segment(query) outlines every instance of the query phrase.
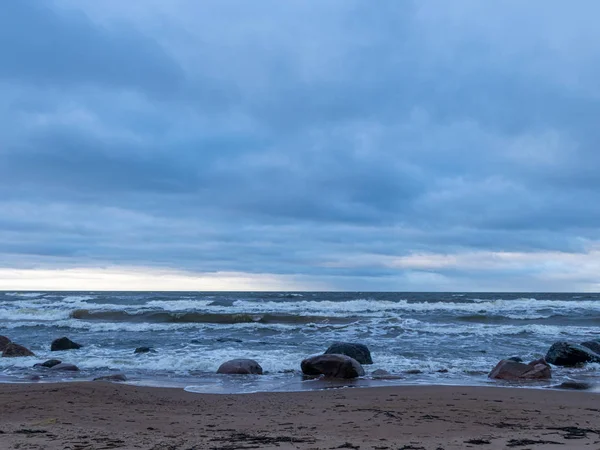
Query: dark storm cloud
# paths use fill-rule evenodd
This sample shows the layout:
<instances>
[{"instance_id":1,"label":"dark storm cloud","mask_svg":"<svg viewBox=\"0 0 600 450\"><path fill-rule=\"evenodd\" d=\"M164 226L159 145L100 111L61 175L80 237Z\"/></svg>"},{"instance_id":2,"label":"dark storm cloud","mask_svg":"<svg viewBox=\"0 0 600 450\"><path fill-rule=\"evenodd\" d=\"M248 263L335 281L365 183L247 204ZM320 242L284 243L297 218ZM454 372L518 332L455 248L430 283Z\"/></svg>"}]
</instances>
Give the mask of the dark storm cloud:
<instances>
[{"instance_id":1,"label":"dark storm cloud","mask_svg":"<svg viewBox=\"0 0 600 450\"><path fill-rule=\"evenodd\" d=\"M466 288L470 279L475 287L527 285L524 278L546 272L532 262L482 270L460 255L512 252L520 255L562 252L586 255L599 239L600 209L596 208L600 104L595 75L600 73L598 41L585 36L599 34L588 20L573 23L582 13L555 4L507 2L504 9L463 0L451 6L438 2L385 2L337 1L318 4L268 2L250 5L245 2L62 2L6 2L0 15L0 82L2 133L0 137L1 267L29 266L33 258L52 268L113 264L166 267L204 272L229 271L307 276L339 289ZM458 255L450 267L405 258L414 255Z\"/></svg>"}]
</instances>

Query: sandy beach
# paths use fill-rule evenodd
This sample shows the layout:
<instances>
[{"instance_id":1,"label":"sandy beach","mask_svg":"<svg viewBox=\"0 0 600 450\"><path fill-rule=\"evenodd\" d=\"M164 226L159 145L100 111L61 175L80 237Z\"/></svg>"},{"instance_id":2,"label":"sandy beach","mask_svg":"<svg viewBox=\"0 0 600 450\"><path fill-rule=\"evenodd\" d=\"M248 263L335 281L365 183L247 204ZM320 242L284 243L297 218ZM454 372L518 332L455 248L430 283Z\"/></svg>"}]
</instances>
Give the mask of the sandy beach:
<instances>
[{"instance_id":1,"label":"sandy beach","mask_svg":"<svg viewBox=\"0 0 600 450\"><path fill-rule=\"evenodd\" d=\"M364 449L383 450L414 449L441 450L473 448L492 449L514 448L519 449L600 449L600 398L597 394L510 388L423 386L336 390L288 393L271 393L224 395L194 394L179 389L140 387L99 382L52 384L0 384L0 449L118 449L179 450L206 449Z\"/></svg>"}]
</instances>

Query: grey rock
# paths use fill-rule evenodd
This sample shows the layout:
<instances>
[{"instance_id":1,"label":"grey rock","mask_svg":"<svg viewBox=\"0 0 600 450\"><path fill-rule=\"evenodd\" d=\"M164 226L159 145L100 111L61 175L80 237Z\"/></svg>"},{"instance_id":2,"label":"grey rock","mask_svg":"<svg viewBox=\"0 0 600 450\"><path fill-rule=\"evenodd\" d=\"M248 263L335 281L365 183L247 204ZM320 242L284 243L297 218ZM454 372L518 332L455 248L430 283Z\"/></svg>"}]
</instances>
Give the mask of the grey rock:
<instances>
[{"instance_id":1,"label":"grey rock","mask_svg":"<svg viewBox=\"0 0 600 450\"><path fill-rule=\"evenodd\" d=\"M327 377L348 379L363 376L365 375L364 369L359 362L349 356L338 354L324 354L307 358L301 362L301 370L306 375L318 376L322 375Z\"/></svg>"},{"instance_id":2,"label":"grey rock","mask_svg":"<svg viewBox=\"0 0 600 450\"><path fill-rule=\"evenodd\" d=\"M348 356L356 360L361 364L369 365L367 364L374 364L373 363L370 351L366 345L357 343L339 342L334 342L325 352L325 354L340 354Z\"/></svg>"},{"instance_id":3,"label":"grey rock","mask_svg":"<svg viewBox=\"0 0 600 450\"><path fill-rule=\"evenodd\" d=\"M79 371L80 369L76 366L72 364L64 363L60 363L50 368L50 370L55 371Z\"/></svg>"},{"instance_id":4,"label":"grey rock","mask_svg":"<svg viewBox=\"0 0 600 450\"><path fill-rule=\"evenodd\" d=\"M25 347L15 343L11 342L6 345L2 354L2 357L20 357L35 356L35 354Z\"/></svg>"},{"instance_id":5,"label":"grey rock","mask_svg":"<svg viewBox=\"0 0 600 450\"><path fill-rule=\"evenodd\" d=\"M506 359L509 361L518 362L523 362L523 360L522 358L517 356L514 356Z\"/></svg>"},{"instance_id":6,"label":"grey rock","mask_svg":"<svg viewBox=\"0 0 600 450\"><path fill-rule=\"evenodd\" d=\"M46 368L51 368L57 365L62 363L62 361L55 359L51 359L42 363L38 363L33 366L35 368L39 367Z\"/></svg>"},{"instance_id":7,"label":"grey rock","mask_svg":"<svg viewBox=\"0 0 600 450\"><path fill-rule=\"evenodd\" d=\"M56 339L51 343L51 351L61 351L65 350L78 349L82 347L82 345L74 342L69 339L70 338L64 337Z\"/></svg>"},{"instance_id":8,"label":"grey rock","mask_svg":"<svg viewBox=\"0 0 600 450\"><path fill-rule=\"evenodd\" d=\"M600 354L596 353L587 347L563 341L560 341L553 344L546 354L546 361L551 364L570 367L589 362L595 362L600 363Z\"/></svg>"},{"instance_id":9,"label":"grey rock","mask_svg":"<svg viewBox=\"0 0 600 450\"><path fill-rule=\"evenodd\" d=\"M225 362L218 368L217 373L220 374L248 374L261 375L263 374L263 370L259 363L254 360L250 359L235 359Z\"/></svg>"}]
</instances>

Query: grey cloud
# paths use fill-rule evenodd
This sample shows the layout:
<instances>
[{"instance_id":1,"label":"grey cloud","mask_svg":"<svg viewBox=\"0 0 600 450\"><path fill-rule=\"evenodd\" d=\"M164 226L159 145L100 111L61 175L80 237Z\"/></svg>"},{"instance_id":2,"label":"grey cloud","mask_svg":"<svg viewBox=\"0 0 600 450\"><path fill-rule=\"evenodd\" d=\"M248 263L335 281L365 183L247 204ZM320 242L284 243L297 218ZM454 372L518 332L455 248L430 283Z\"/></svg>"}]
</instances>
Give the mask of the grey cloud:
<instances>
[{"instance_id":1,"label":"grey cloud","mask_svg":"<svg viewBox=\"0 0 600 450\"><path fill-rule=\"evenodd\" d=\"M538 252L552 250L584 253L598 238L600 214L593 204L598 191L596 118L600 112L587 83L577 90L561 76L538 71L549 63L552 50L544 50L543 61L519 66L521 42L471 30L455 30L446 43L435 29L436 15L422 3L382 2L380 9L361 1L323 3L308 9L305 3L273 4L270 11L243 3L148 3L143 15L140 3L73 4L66 10L31 2L11 2L0 21L0 42L12 42L0 75L0 89L8 100L0 109L5 131L0 138L0 197L5 203L22 202L21 212L8 208L1 222L0 255L11 255L12 264L28 264L35 255L53 264L123 264L164 266L203 271L224 270L296 274L325 279L346 288L396 288L443 280L446 286L467 276L463 269L415 270L391 268L375 262L345 266L334 263L367 255L390 257L421 253L458 254L471 251ZM497 279L523 281L529 274L522 269L472 275L496 283ZM446 4L433 2L442 18L453 13ZM600 64L590 59L586 73L595 73ZM464 12L474 5L466 0L454 6ZM569 55L558 52L557 70ZM148 15L163 20L160 30ZM527 40L528 30L518 29L520 37ZM473 23L458 14L457 23ZM494 20L485 7L481 17ZM46 53L52 43L53 58Z\"/></svg>"}]
</instances>

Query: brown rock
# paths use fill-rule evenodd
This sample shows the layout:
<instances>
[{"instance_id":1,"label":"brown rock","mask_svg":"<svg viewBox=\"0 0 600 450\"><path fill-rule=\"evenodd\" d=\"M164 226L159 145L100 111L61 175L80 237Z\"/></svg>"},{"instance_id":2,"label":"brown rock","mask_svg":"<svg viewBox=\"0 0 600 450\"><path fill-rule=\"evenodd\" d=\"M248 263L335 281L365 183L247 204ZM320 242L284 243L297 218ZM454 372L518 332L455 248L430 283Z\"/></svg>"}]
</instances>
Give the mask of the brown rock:
<instances>
[{"instance_id":1,"label":"brown rock","mask_svg":"<svg viewBox=\"0 0 600 450\"><path fill-rule=\"evenodd\" d=\"M10 342L5 348L2 354L2 357L18 357L35 356L33 352L21 345Z\"/></svg>"},{"instance_id":2,"label":"brown rock","mask_svg":"<svg viewBox=\"0 0 600 450\"><path fill-rule=\"evenodd\" d=\"M528 364L509 360L501 360L489 374L488 377L493 379L512 380L526 380L547 379L551 379L551 369L547 362L543 359L533 361Z\"/></svg>"},{"instance_id":3,"label":"brown rock","mask_svg":"<svg viewBox=\"0 0 600 450\"><path fill-rule=\"evenodd\" d=\"M262 375L263 371L262 367L254 360L250 359L234 359L224 363L218 368L217 373L220 374L251 374Z\"/></svg>"},{"instance_id":4,"label":"brown rock","mask_svg":"<svg viewBox=\"0 0 600 450\"><path fill-rule=\"evenodd\" d=\"M345 355L335 354L324 354L307 358L301 362L301 368L303 373L307 375L323 375L327 377L342 378L346 379L359 377L365 375L363 367L354 359Z\"/></svg>"},{"instance_id":5,"label":"brown rock","mask_svg":"<svg viewBox=\"0 0 600 450\"><path fill-rule=\"evenodd\" d=\"M9 338L0 335L0 352L3 352L5 349L7 345L11 343L11 341Z\"/></svg>"}]
</instances>

